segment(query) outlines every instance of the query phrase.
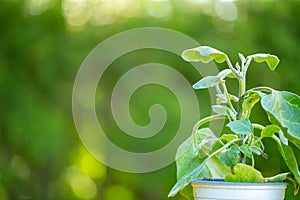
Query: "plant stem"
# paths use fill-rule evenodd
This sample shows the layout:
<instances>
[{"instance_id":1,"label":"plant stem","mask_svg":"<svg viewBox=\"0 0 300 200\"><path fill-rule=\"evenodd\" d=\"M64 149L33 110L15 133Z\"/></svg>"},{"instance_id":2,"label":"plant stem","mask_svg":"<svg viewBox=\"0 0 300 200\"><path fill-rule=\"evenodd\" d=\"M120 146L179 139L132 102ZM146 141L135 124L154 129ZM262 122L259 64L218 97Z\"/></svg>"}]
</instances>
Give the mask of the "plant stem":
<instances>
[{"instance_id":1,"label":"plant stem","mask_svg":"<svg viewBox=\"0 0 300 200\"><path fill-rule=\"evenodd\" d=\"M225 83L225 81L221 81L221 84L223 88L224 92L225 95L227 99L227 103L234 114L236 115L237 113L233 105L232 104L231 99L226 86ZM235 116L236 117L235 115L233 120L236 120Z\"/></svg>"},{"instance_id":2,"label":"plant stem","mask_svg":"<svg viewBox=\"0 0 300 200\"><path fill-rule=\"evenodd\" d=\"M248 56L247 58L246 61L247 59L246 63L245 63L243 68L242 71L243 74L246 74L249 66L252 60L251 56L250 59Z\"/></svg>"},{"instance_id":3,"label":"plant stem","mask_svg":"<svg viewBox=\"0 0 300 200\"><path fill-rule=\"evenodd\" d=\"M254 128L258 129L262 131L265 127L263 125L257 124L252 124L253 128ZM251 145L255 145L263 139L263 138L261 135L259 138L254 141Z\"/></svg>"},{"instance_id":4,"label":"plant stem","mask_svg":"<svg viewBox=\"0 0 300 200\"><path fill-rule=\"evenodd\" d=\"M253 155L253 153L251 157L252 162L252 166L254 169L255 164L255 160Z\"/></svg>"},{"instance_id":5,"label":"plant stem","mask_svg":"<svg viewBox=\"0 0 300 200\"><path fill-rule=\"evenodd\" d=\"M260 124L254 124L256 123L252 124L253 128L260 129L258 130L263 130L265 127L264 126Z\"/></svg>"},{"instance_id":6,"label":"plant stem","mask_svg":"<svg viewBox=\"0 0 300 200\"><path fill-rule=\"evenodd\" d=\"M251 90L256 91L262 91L268 93L268 94L272 92L274 90L271 88L262 86L260 87L256 87Z\"/></svg>"},{"instance_id":7,"label":"plant stem","mask_svg":"<svg viewBox=\"0 0 300 200\"><path fill-rule=\"evenodd\" d=\"M231 100L235 101L233 102L238 102L239 100L239 98L231 94L229 94L230 101Z\"/></svg>"},{"instance_id":8,"label":"plant stem","mask_svg":"<svg viewBox=\"0 0 300 200\"><path fill-rule=\"evenodd\" d=\"M236 70L233 66L228 56L226 58L226 62L229 67L233 73L233 74L235 77L236 78L239 80L241 75L240 75L239 71Z\"/></svg>"},{"instance_id":9,"label":"plant stem","mask_svg":"<svg viewBox=\"0 0 300 200\"><path fill-rule=\"evenodd\" d=\"M208 122L215 120L222 119L226 119L226 116L224 115L213 115L202 119L195 124L193 128L193 132L194 136L196 135L197 131L199 128L199 127Z\"/></svg>"},{"instance_id":10,"label":"plant stem","mask_svg":"<svg viewBox=\"0 0 300 200\"><path fill-rule=\"evenodd\" d=\"M237 118L239 119L243 117L241 113L243 113L242 109L241 100L242 97L246 91L246 74L247 68L250 63L248 65L244 63L246 61L241 58L241 65L242 67L240 71L239 72L239 76L237 77L239 86L239 91L238 96L239 100L238 105L238 111Z\"/></svg>"},{"instance_id":11,"label":"plant stem","mask_svg":"<svg viewBox=\"0 0 300 200\"><path fill-rule=\"evenodd\" d=\"M272 138L273 139L280 145L281 145L281 141L280 140L277 136L273 135Z\"/></svg>"},{"instance_id":12,"label":"plant stem","mask_svg":"<svg viewBox=\"0 0 300 200\"><path fill-rule=\"evenodd\" d=\"M245 92L246 90L246 76L243 75L243 77L239 79L239 98L241 98Z\"/></svg>"},{"instance_id":13,"label":"plant stem","mask_svg":"<svg viewBox=\"0 0 300 200\"><path fill-rule=\"evenodd\" d=\"M263 139L263 137L261 136L255 140L251 145L254 146L255 145Z\"/></svg>"},{"instance_id":14,"label":"plant stem","mask_svg":"<svg viewBox=\"0 0 300 200\"><path fill-rule=\"evenodd\" d=\"M241 113L243 113L241 102L242 102L242 97L246 90L246 71L244 74L243 71L245 68L243 61L242 62L242 72L241 70L240 75L238 79L239 87L239 92L238 96L239 100L238 105L238 112L237 117L239 120L242 116L243 117ZM244 165L246 162L246 156L244 155L241 160ZM242 140L244 140L245 135L242 135Z\"/></svg>"}]
</instances>

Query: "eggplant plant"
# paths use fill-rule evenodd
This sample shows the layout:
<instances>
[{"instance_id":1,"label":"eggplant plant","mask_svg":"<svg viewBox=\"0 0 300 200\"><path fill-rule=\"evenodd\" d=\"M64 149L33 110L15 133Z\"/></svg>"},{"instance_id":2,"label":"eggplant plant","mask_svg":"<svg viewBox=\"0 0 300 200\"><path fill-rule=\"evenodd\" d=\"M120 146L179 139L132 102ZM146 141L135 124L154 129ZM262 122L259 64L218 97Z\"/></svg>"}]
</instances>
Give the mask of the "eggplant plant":
<instances>
[{"instance_id":1,"label":"eggplant plant","mask_svg":"<svg viewBox=\"0 0 300 200\"><path fill-rule=\"evenodd\" d=\"M203 78L192 86L197 90L199 89L216 88L216 104L212 106L213 114L198 121L193 128L193 133L184 143L179 146L176 158L177 174L177 182L170 191L169 197L176 195L179 192L187 198L192 199L192 194L190 184L193 179L198 178L224 178L225 181L234 182L281 182L288 179L293 182L295 187L294 194L298 192L300 180L300 174L297 160L293 150L290 145L292 142L295 147L300 149L300 97L296 94L286 91L278 91L272 88L263 86L249 89L246 88L246 75L251 62L261 63L265 62L271 70L275 70L279 63L278 56L262 53L246 56L239 54L240 61L233 65L226 54L218 50L208 46L201 46L199 47L185 50L182 54L182 58L186 61L191 62L201 62L206 63L213 61L220 63L226 63L228 67L214 76L208 76ZM279 174L272 177L263 177L261 172L255 169L255 157L260 156L267 157L263 138L271 138L275 141L285 163L289 170L288 172ZM251 109L259 102L262 108L268 117L269 125L264 125L254 120L250 121ZM211 121L221 119L225 120L228 133L223 133L217 137L211 129L203 126ZM230 78L236 79L239 86L236 91L236 95L229 92L225 81Z\"/></svg>"}]
</instances>

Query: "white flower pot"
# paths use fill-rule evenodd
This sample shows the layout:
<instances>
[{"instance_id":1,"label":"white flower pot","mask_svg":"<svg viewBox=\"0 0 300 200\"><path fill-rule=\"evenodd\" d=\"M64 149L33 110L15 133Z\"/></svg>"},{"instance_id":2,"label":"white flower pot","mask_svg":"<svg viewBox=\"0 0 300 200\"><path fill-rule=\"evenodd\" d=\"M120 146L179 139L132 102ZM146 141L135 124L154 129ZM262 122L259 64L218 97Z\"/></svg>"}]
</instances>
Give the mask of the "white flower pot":
<instances>
[{"instance_id":1,"label":"white flower pot","mask_svg":"<svg viewBox=\"0 0 300 200\"><path fill-rule=\"evenodd\" d=\"M276 183L270 183L272 182L264 183L253 183L231 182L226 182L222 179L215 179L211 180L203 179L195 179L192 183L194 195L194 200L283 200L285 195L285 190L288 184L284 182Z\"/></svg>"}]
</instances>

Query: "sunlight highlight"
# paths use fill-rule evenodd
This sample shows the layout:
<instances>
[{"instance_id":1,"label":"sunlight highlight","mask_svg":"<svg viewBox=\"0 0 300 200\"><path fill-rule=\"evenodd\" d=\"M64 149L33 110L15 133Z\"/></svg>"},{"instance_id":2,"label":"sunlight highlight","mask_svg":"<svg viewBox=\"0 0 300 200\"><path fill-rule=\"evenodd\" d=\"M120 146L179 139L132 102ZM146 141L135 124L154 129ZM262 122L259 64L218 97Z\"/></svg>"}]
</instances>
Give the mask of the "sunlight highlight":
<instances>
[{"instance_id":1,"label":"sunlight highlight","mask_svg":"<svg viewBox=\"0 0 300 200\"><path fill-rule=\"evenodd\" d=\"M28 0L27 3L27 8L30 14L33 15L39 15L41 14L51 7L52 4L53 6L54 1L52 0Z\"/></svg>"},{"instance_id":2,"label":"sunlight highlight","mask_svg":"<svg viewBox=\"0 0 300 200\"><path fill-rule=\"evenodd\" d=\"M106 176L106 167L93 157L88 153L86 152L81 159L80 164L80 168L83 173L94 179L98 179L103 178Z\"/></svg>"},{"instance_id":3,"label":"sunlight highlight","mask_svg":"<svg viewBox=\"0 0 300 200\"><path fill-rule=\"evenodd\" d=\"M72 26L82 26L86 24L89 20L90 14L86 0L66 0L64 1L63 2L63 13L69 25L70 24Z\"/></svg>"},{"instance_id":4,"label":"sunlight highlight","mask_svg":"<svg viewBox=\"0 0 300 200\"><path fill-rule=\"evenodd\" d=\"M108 25L124 19L138 16L147 15L157 18L161 18L166 16L170 14L173 9L171 2L168 0L147 0L143 1L139 0L94 0L63 0L62 2L63 14L66 20L67 24L72 27L83 27L88 24L98 26Z\"/></svg>"},{"instance_id":5,"label":"sunlight highlight","mask_svg":"<svg viewBox=\"0 0 300 200\"><path fill-rule=\"evenodd\" d=\"M228 0L224 1L225 0L220 0L215 2L215 11L219 18L226 21L235 21L237 19L238 15L238 11L236 6L233 2Z\"/></svg>"},{"instance_id":6,"label":"sunlight highlight","mask_svg":"<svg viewBox=\"0 0 300 200\"><path fill-rule=\"evenodd\" d=\"M63 14L66 19L68 24L75 27L83 26L89 23L96 26L102 25L106 25L114 23L118 18L123 17L133 17L141 14L141 5L139 0L94 0L96 1L90 0L63 0L62 4L63 10Z\"/></svg>"},{"instance_id":7,"label":"sunlight highlight","mask_svg":"<svg viewBox=\"0 0 300 200\"><path fill-rule=\"evenodd\" d=\"M157 18L161 18L167 16L172 10L172 6L168 0L147 0L144 6L146 10L147 13L151 16Z\"/></svg>"},{"instance_id":8,"label":"sunlight highlight","mask_svg":"<svg viewBox=\"0 0 300 200\"><path fill-rule=\"evenodd\" d=\"M68 180L72 190L77 197L84 199L90 199L96 197L97 193L97 187L94 181L89 177L81 173L74 167L69 167L67 171L67 180Z\"/></svg>"},{"instance_id":9,"label":"sunlight highlight","mask_svg":"<svg viewBox=\"0 0 300 200\"><path fill-rule=\"evenodd\" d=\"M190 0L191 3L200 4L205 4L210 2L210 0Z\"/></svg>"}]
</instances>

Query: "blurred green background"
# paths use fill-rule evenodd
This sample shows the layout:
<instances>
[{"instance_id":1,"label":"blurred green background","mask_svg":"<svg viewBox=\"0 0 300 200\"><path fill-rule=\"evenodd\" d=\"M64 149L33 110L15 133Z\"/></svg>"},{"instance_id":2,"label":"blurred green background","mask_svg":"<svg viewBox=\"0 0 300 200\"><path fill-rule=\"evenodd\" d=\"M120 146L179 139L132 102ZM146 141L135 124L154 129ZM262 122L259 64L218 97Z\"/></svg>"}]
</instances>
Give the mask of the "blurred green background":
<instances>
[{"instance_id":1,"label":"blurred green background","mask_svg":"<svg viewBox=\"0 0 300 200\"><path fill-rule=\"evenodd\" d=\"M245 55L261 52L273 53L280 58L281 62L276 72L270 72L266 66L253 64L249 71L248 86L268 85L280 90L288 90L299 94L300 55L299 51L300 41L300 1L244 0L228 1L204 0L25 0L1 0L0 5L0 89L1 93L0 114L0 200L19 199L58 199L153 200L167 199L168 192L175 182L176 169L174 164L155 172L140 174L125 173L108 168L93 158L82 145L76 131L72 116L72 90L74 79L82 61L98 43L117 33L134 28L151 26L168 28L184 33L204 45L209 45L228 53L235 62L238 58L237 53L241 52ZM144 86L142 95L137 91L131 103L133 119L140 125L148 123L147 109L154 102L163 104L171 117L159 137L139 145L123 142L124 147L133 150L147 151L158 149L169 141L180 119L179 105L173 94L155 86ZM131 67L148 62L156 62L176 67L192 84L200 78L189 65L176 56L163 52L147 50L133 53L115 62L113 68L108 72L99 96L99 109L109 110L108 97L113 85L125 70L122 66ZM265 150L276 154L267 160L259 159L257 166L266 177L287 170L272 141L266 141L269 146ZM207 116L210 111L204 98L209 96L207 91L197 91L201 116ZM120 135L120 131L114 123L110 113L107 117L98 115L106 129ZM286 200L300 199L300 195L293 197L292 192L293 188L289 186ZM254 119L266 121L266 117L256 109ZM158 93L157 97L150 92L156 89ZM183 199L179 196L172 199ZM295 154L300 157L298 150ZM114 140L118 143L118 136Z\"/></svg>"}]
</instances>

